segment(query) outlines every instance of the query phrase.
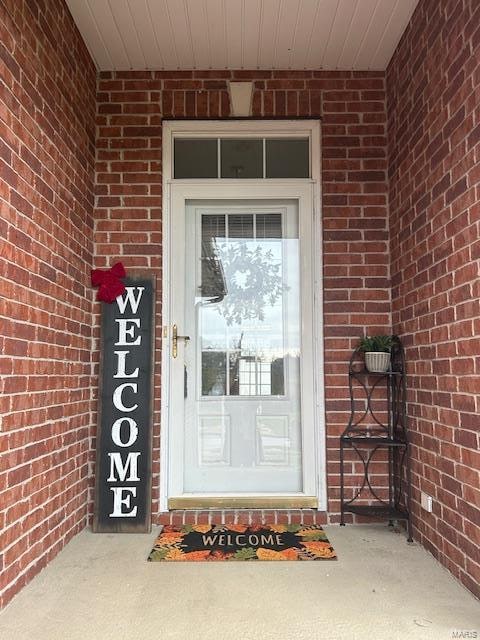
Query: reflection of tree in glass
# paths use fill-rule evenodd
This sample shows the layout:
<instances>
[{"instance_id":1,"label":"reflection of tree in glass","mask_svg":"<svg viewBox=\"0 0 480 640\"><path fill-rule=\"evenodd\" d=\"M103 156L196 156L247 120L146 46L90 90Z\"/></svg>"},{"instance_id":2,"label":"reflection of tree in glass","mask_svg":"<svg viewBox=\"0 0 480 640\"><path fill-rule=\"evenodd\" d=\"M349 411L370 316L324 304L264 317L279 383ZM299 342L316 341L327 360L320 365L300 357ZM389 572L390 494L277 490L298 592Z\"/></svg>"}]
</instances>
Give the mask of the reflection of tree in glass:
<instances>
[{"instance_id":1,"label":"reflection of tree in glass","mask_svg":"<svg viewBox=\"0 0 480 640\"><path fill-rule=\"evenodd\" d=\"M267 304L274 306L285 288L280 278L281 265L271 249L267 249L259 245L251 249L246 242L229 242L221 246L220 254L227 284L228 293L218 307L218 311L225 319L228 325L235 323L240 324L245 320L256 319L263 321L265 317L265 308Z\"/></svg>"}]
</instances>

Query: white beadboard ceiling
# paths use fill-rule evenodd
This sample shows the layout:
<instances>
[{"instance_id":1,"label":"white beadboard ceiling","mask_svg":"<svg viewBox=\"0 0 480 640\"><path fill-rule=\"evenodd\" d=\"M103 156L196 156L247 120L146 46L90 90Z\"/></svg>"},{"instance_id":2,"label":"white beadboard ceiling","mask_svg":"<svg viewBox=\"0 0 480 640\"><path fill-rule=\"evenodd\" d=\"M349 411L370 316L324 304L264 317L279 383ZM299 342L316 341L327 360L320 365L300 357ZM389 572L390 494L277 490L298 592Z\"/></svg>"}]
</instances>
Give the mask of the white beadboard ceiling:
<instances>
[{"instance_id":1,"label":"white beadboard ceiling","mask_svg":"<svg viewBox=\"0 0 480 640\"><path fill-rule=\"evenodd\" d=\"M174 70L203 69L307 69L381 70L385 69L419 0L66 0L75 21L99 70L157 69Z\"/></svg>"}]
</instances>

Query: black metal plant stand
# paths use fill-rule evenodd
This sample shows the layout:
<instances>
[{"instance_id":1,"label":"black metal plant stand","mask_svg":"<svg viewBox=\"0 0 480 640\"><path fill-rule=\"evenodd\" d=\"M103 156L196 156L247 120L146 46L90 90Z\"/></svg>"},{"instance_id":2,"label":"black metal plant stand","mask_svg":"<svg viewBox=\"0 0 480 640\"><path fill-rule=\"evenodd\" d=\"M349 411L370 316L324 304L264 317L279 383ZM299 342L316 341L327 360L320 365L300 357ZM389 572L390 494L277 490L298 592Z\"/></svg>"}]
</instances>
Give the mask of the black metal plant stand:
<instances>
[{"instance_id":1,"label":"black metal plant stand","mask_svg":"<svg viewBox=\"0 0 480 640\"><path fill-rule=\"evenodd\" d=\"M366 370L362 354L358 347L352 354L349 365L349 381L351 412L347 428L340 437L341 513L340 525L345 526L345 513L386 518L392 526L395 519L407 521L408 541L412 541L410 514L410 472L406 409L406 387L404 351L400 341L397 337L392 348L390 369L384 373L373 373ZM345 453L347 449L354 451L363 468L363 477L359 486L354 489L352 498L345 500ZM376 453L387 452L388 480L387 492L380 496L380 488L375 486L374 474L371 470L374 465Z\"/></svg>"}]
</instances>

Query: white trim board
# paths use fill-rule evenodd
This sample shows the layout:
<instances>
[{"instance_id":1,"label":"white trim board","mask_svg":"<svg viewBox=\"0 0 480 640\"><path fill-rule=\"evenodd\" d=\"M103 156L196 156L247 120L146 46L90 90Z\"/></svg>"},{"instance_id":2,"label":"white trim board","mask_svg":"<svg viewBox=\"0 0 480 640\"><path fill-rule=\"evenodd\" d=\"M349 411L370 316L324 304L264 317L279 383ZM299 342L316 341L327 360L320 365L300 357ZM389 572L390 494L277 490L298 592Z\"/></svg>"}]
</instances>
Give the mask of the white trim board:
<instances>
[{"instance_id":1,"label":"white trim board","mask_svg":"<svg viewBox=\"0 0 480 640\"><path fill-rule=\"evenodd\" d=\"M312 248L313 266L312 289L313 302L314 398L314 417L316 485L319 510L325 511L327 507L327 478L324 385L322 253L320 121L316 120L274 120L222 121L183 120L163 122L163 267L162 308L163 328L167 330L175 321L171 316L171 262L172 258L171 235L172 216L171 211L172 186L178 196L178 185L182 185L183 200L242 199L268 199L303 200L307 197L311 203L313 219ZM229 179L173 180L173 139L177 137L309 137L311 153L311 179ZM163 333L161 406L160 511L167 511L169 467L170 365L170 338Z\"/></svg>"}]
</instances>

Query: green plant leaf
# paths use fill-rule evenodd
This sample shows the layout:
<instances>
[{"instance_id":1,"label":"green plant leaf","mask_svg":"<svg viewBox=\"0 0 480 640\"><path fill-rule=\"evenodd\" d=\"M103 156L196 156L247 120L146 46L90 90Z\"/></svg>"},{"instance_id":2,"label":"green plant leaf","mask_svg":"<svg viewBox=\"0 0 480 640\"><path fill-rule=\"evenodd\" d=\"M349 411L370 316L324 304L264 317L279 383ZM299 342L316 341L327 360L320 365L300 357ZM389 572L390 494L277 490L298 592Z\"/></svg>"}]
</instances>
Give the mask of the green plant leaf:
<instances>
[{"instance_id":1,"label":"green plant leaf","mask_svg":"<svg viewBox=\"0 0 480 640\"><path fill-rule=\"evenodd\" d=\"M188 524L182 526L182 533L188 534L194 531L194 527L190 524Z\"/></svg>"},{"instance_id":2,"label":"green plant leaf","mask_svg":"<svg viewBox=\"0 0 480 640\"><path fill-rule=\"evenodd\" d=\"M166 556L168 554L169 550L168 548L162 548L158 549L153 549L148 559L148 561L158 561L163 560Z\"/></svg>"},{"instance_id":3,"label":"green plant leaf","mask_svg":"<svg viewBox=\"0 0 480 640\"><path fill-rule=\"evenodd\" d=\"M392 335L377 335L375 336L365 336L360 339L359 345L359 349L364 352L383 352L390 353L395 342L398 338Z\"/></svg>"},{"instance_id":4,"label":"green plant leaf","mask_svg":"<svg viewBox=\"0 0 480 640\"><path fill-rule=\"evenodd\" d=\"M255 549L254 549L250 547L248 547L241 549L236 551L236 552L232 557L231 559L241 561L246 560L250 560L256 558L256 554Z\"/></svg>"},{"instance_id":5,"label":"green plant leaf","mask_svg":"<svg viewBox=\"0 0 480 640\"><path fill-rule=\"evenodd\" d=\"M288 532L295 533L299 531L303 528L302 525L298 524L289 524L291 525L286 525L286 529Z\"/></svg>"}]
</instances>

